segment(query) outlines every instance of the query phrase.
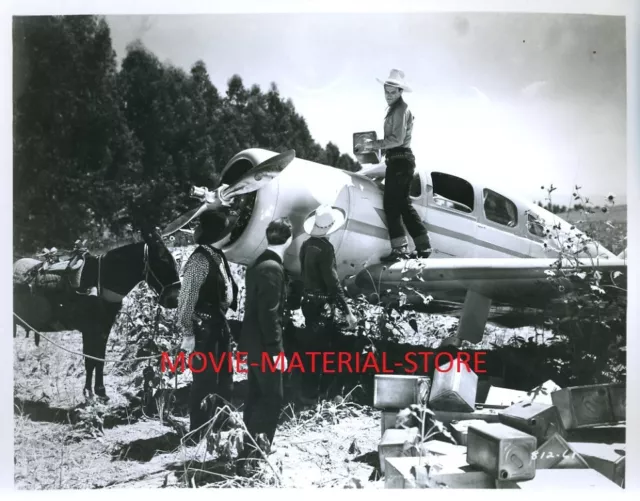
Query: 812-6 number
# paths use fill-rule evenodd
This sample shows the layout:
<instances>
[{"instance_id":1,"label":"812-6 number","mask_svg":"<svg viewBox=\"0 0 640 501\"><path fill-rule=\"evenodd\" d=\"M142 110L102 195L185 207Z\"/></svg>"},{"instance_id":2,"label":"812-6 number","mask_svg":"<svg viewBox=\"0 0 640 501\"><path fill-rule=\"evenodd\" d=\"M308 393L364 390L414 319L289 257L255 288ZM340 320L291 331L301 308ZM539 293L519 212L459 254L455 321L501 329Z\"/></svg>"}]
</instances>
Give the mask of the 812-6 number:
<instances>
[{"instance_id":1,"label":"812-6 number","mask_svg":"<svg viewBox=\"0 0 640 501\"><path fill-rule=\"evenodd\" d=\"M537 451L532 452L532 460L547 458L554 458L562 456L564 458L571 456L571 457L575 457L576 453L574 451L566 450L562 455L558 454L554 454L553 452L549 451L540 453Z\"/></svg>"}]
</instances>

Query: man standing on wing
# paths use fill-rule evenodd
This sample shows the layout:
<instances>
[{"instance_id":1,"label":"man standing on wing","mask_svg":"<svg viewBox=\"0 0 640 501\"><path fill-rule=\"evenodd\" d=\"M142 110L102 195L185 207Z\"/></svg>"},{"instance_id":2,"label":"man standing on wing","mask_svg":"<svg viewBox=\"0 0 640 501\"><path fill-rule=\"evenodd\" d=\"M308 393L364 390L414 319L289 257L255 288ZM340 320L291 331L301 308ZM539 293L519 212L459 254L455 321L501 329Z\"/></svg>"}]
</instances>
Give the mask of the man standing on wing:
<instances>
[{"instance_id":1,"label":"man standing on wing","mask_svg":"<svg viewBox=\"0 0 640 501\"><path fill-rule=\"evenodd\" d=\"M385 153L386 165L383 207L386 216L390 242L392 250L390 254L381 258L381 262L392 262L412 257L408 250L408 241L404 225L412 238L416 248L415 255L419 258L428 258L432 251L430 241L426 227L409 199L410 187L416 166L415 158L411 146L414 117L403 98L403 92L411 91L404 78L404 72L393 68L386 80L377 80L384 85L384 93L388 108L384 123L384 139L375 141L367 140L361 145L357 145L356 152L366 152L382 149Z\"/></svg>"}]
</instances>

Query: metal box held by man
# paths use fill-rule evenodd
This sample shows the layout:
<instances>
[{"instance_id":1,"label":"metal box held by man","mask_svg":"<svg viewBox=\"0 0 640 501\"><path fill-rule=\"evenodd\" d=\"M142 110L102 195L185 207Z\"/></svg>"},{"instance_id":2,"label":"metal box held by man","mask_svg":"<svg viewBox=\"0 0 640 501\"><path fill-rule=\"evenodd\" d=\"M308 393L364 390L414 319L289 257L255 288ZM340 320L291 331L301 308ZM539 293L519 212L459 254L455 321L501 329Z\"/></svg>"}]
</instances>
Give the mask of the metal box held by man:
<instances>
[{"instance_id":1,"label":"metal box held by man","mask_svg":"<svg viewBox=\"0 0 640 501\"><path fill-rule=\"evenodd\" d=\"M500 422L535 437L540 445L553 435L557 433L564 437L566 436L558 410L555 406L534 402L519 402L499 412L499 418Z\"/></svg>"},{"instance_id":2,"label":"metal box held by man","mask_svg":"<svg viewBox=\"0 0 640 501\"><path fill-rule=\"evenodd\" d=\"M429 407L435 410L466 412L471 412L475 410L476 397L478 380L478 375L463 365L459 371L455 362L446 362L434 371L433 382L431 389L429 400Z\"/></svg>"},{"instance_id":3,"label":"metal box held by man","mask_svg":"<svg viewBox=\"0 0 640 501\"><path fill-rule=\"evenodd\" d=\"M426 376L406 375L374 375L374 408L389 410L392 409L403 409L413 404L427 403L431 384L430 378Z\"/></svg>"},{"instance_id":4,"label":"metal box held by man","mask_svg":"<svg viewBox=\"0 0 640 501\"><path fill-rule=\"evenodd\" d=\"M558 408L563 425L566 430L595 425L609 424L617 422L612 408L610 394L610 385L588 385L590 386L569 387L552 393L551 397L554 405Z\"/></svg>"},{"instance_id":5,"label":"metal box held by man","mask_svg":"<svg viewBox=\"0 0 640 501\"><path fill-rule=\"evenodd\" d=\"M468 463L481 469L499 480L528 480L534 478L536 470L535 466L534 453L536 449L536 441L535 437L500 423L483 423L469 427L467 441L467 459Z\"/></svg>"}]
</instances>

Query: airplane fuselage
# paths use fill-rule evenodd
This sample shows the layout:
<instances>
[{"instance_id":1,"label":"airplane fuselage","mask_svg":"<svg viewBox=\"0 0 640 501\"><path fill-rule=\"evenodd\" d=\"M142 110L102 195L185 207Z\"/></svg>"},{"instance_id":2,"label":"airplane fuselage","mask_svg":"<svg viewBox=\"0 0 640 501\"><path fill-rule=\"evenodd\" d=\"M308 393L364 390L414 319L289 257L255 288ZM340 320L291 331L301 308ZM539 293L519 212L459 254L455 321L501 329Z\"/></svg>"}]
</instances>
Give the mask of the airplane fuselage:
<instances>
[{"instance_id":1,"label":"airplane fuselage","mask_svg":"<svg viewBox=\"0 0 640 501\"><path fill-rule=\"evenodd\" d=\"M410 187L411 202L427 227L434 254L427 260L409 260L391 265L382 265L379 259L390 251L390 245L383 206L384 165L374 166L355 173L296 158L276 176L258 189L234 198L228 212L232 223L222 247L230 262L250 266L267 247L266 228L273 219L288 217L293 225L293 242L284 255L284 266L294 280L300 276L299 254L302 243L310 237L302 230L305 219L322 204L333 205L344 212L346 224L327 238L334 245L339 276L352 296L363 294L370 299L403 303L409 308L425 311L451 310L453 305L463 305L456 337L476 343L482 339L485 323L492 309L505 307L530 307L538 311L561 296L566 289L579 290L589 285L576 274L551 281L549 275L558 258L569 255L583 259L577 268L592 273L594 263L612 279L626 279L626 261L594 242L586 240L584 234L552 213L502 190L439 170L418 166ZM259 149L247 149L235 155L222 170L222 183L231 186L250 181L250 171L275 156L275 152ZM625 291L618 282L612 290ZM407 275L406 267L413 267Z\"/></svg>"},{"instance_id":2,"label":"airplane fuselage","mask_svg":"<svg viewBox=\"0 0 640 501\"><path fill-rule=\"evenodd\" d=\"M321 204L330 204L344 211L347 223L329 238L335 249L340 278L352 275L377 262L390 248L383 206L382 180L375 180L363 175L296 158L279 176L257 192L249 222L239 238L224 248L231 261L248 265L267 247L265 232L267 224L275 218L286 216L292 220L295 240L285 255L285 267L295 277L300 271L299 250L307 235L303 232L302 225L306 217ZM564 241L577 231L558 217L539 207L485 186L441 171L418 168L411 185L411 201L427 227L434 252L432 258L555 258L558 254L558 238L544 232L541 221L549 226L558 225ZM265 150L252 149L241 152L230 161L223 173L230 172L236 164L246 164L247 169L276 154ZM616 256L599 246L598 252L609 257Z\"/></svg>"}]
</instances>

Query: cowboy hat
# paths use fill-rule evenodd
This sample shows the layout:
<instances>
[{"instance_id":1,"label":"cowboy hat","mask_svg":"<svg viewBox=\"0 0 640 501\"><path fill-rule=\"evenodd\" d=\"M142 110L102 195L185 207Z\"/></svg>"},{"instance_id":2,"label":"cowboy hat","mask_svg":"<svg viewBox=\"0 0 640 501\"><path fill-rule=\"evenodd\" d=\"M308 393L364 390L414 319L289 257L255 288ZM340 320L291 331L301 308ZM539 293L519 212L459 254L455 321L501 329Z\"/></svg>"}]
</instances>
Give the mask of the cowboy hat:
<instances>
[{"instance_id":1,"label":"cowboy hat","mask_svg":"<svg viewBox=\"0 0 640 501\"><path fill-rule=\"evenodd\" d=\"M321 205L307 217L303 225L305 232L312 236L323 236L331 234L341 227L345 222L345 217L342 211L328 205Z\"/></svg>"},{"instance_id":2,"label":"cowboy hat","mask_svg":"<svg viewBox=\"0 0 640 501\"><path fill-rule=\"evenodd\" d=\"M382 80L378 78L375 79L383 85L388 85L401 88L407 92L412 92L411 88L407 84L405 80L405 75L403 71L398 69L391 69L389 76L386 80Z\"/></svg>"}]
</instances>

